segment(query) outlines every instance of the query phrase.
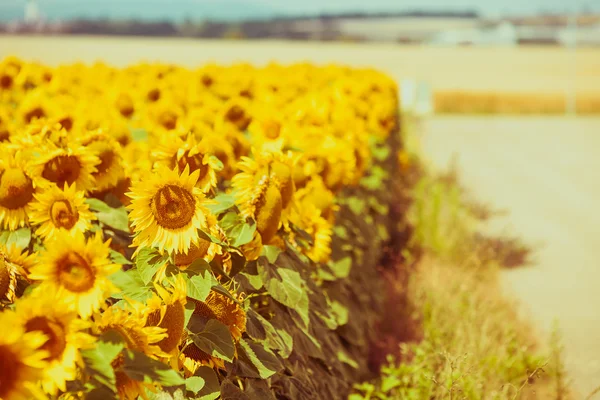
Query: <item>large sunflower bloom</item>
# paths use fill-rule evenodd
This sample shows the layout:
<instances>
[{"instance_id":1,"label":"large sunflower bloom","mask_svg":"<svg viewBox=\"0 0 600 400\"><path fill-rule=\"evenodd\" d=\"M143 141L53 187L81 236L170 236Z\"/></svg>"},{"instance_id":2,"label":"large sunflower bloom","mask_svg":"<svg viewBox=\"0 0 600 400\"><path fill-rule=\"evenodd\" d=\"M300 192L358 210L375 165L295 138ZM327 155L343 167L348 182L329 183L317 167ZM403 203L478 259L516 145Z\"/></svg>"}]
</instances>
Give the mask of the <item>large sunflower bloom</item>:
<instances>
[{"instance_id":1,"label":"large sunflower bloom","mask_svg":"<svg viewBox=\"0 0 600 400\"><path fill-rule=\"evenodd\" d=\"M152 154L156 160L158 165L163 165L171 169L177 168L179 173L183 172L187 165L192 173L199 170L199 177L196 184L205 194L217 186L217 178L216 171L220 169L220 163L216 157L209 152L209 148L205 139L198 143L194 135L190 134L184 140L177 135L170 136L160 144L158 150Z\"/></svg>"},{"instance_id":2,"label":"large sunflower bloom","mask_svg":"<svg viewBox=\"0 0 600 400\"><path fill-rule=\"evenodd\" d=\"M28 215L36 190L36 186L35 181L32 176L27 170L27 165L24 160L21 153L17 152L15 155L5 154L1 154L2 159L0 162L0 223L4 229L14 230L25 225L28 220Z\"/></svg>"},{"instance_id":3,"label":"large sunflower bloom","mask_svg":"<svg viewBox=\"0 0 600 400\"><path fill-rule=\"evenodd\" d=\"M41 348L47 340L47 336L39 332L25 332L24 328L19 322L19 318L14 311L3 311L0 315L0 326L7 327L0 336L0 400L21 400L42 399L46 398L39 386L39 382L43 377L44 370L47 366L47 360L48 352Z\"/></svg>"},{"instance_id":4,"label":"large sunflower bloom","mask_svg":"<svg viewBox=\"0 0 600 400\"><path fill-rule=\"evenodd\" d=\"M71 185L75 183L78 190L83 190L88 191L94 189L94 179L93 175L97 170L96 166L100 164L100 160L91 150L81 146L72 146L67 148L63 148L56 146L50 146L47 148L43 149L43 154L34 164L31 169L33 176L40 177L46 182L54 184L60 188L64 187L65 183Z\"/></svg>"},{"instance_id":5,"label":"large sunflower bloom","mask_svg":"<svg viewBox=\"0 0 600 400\"><path fill-rule=\"evenodd\" d=\"M11 263L5 251L4 245L0 250L0 301L4 301L13 302L15 297L16 279L17 273L17 269L14 264Z\"/></svg>"},{"instance_id":6,"label":"large sunflower bloom","mask_svg":"<svg viewBox=\"0 0 600 400\"><path fill-rule=\"evenodd\" d=\"M46 335L48 339L40 349L48 351L48 355L44 360L48 362L48 366L44 370L44 377L42 381L42 386L45 392L54 396L59 390L66 391L66 382L76 379L77 373L77 364L81 359L79 350L91 346L94 341L93 337L82 331L87 328L88 324L77 317L77 312L71 309L61 299L38 292L37 294L25 297L16 303L16 310L26 332L40 332Z\"/></svg>"},{"instance_id":7,"label":"large sunflower bloom","mask_svg":"<svg viewBox=\"0 0 600 400\"><path fill-rule=\"evenodd\" d=\"M87 318L101 308L106 298L119 290L111 282L108 277L120 269L120 265L112 263L109 257L110 247L110 239L104 243L100 232L86 241L82 232L71 235L66 232L60 232L50 241L46 242L46 251L41 255L39 264L32 268L29 278L43 281L36 290L53 294L59 298L64 298L66 302L74 307L82 318Z\"/></svg>"},{"instance_id":8,"label":"large sunflower bloom","mask_svg":"<svg viewBox=\"0 0 600 400\"><path fill-rule=\"evenodd\" d=\"M91 221L96 219L93 213L89 211L89 207L85 202L85 193L82 191L76 191L75 184L69 186L65 184L63 191L56 186L51 186L47 188L40 193L35 195L36 201L32 203L31 207L30 220L33 225L39 225L35 233L43 238L51 238L59 231L66 231L70 233L81 232L88 230L91 226Z\"/></svg>"},{"instance_id":9,"label":"large sunflower bloom","mask_svg":"<svg viewBox=\"0 0 600 400\"><path fill-rule=\"evenodd\" d=\"M100 161L96 167L96 171L92 173L95 182L94 191L99 192L115 187L123 176L123 158L120 151L120 146L117 141L106 133L102 132L102 130L98 130L87 134L81 139L81 143L95 155L97 156Z\"/></svg>"},{"instance_id":10,"label":"large sunflower bloom","mask_svg":"<svg viewBox=\"0 0 600 400\"><path fill-rule=\"evenodd\" d=\"M136 234L133 240L133 246L144 247L156 247L161 251L187 253L192 246L199 244L200 239L197 233L198 229L207 230L207 216L209 212L203 205L208 202L199 188L195 186L199 176L198 170L191 174L187 166L181 175L175 170L159 167L155 173L147 180L136 183L128 195L132 200L128 207L131 211L129 215L133 229Z\"/></svg>"}]
</instances>

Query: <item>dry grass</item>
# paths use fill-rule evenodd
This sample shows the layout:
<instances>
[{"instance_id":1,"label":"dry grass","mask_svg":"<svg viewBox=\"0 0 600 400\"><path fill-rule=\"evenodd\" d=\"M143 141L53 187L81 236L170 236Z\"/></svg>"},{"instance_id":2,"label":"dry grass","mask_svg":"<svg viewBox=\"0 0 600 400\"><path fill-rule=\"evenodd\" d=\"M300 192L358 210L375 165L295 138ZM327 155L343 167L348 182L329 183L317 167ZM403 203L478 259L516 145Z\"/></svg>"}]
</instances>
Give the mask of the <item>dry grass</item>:
<instances>
[{"instance_id":1,"label":"dry grass","mask_svg":"<svg viewBox=\"0 0 600 400\"><path fill-rule=\"evenodd\" d=\"M563 114L567 112L567 100L564 93L548 94L539 93L535 94L492 92L460 91L439 91L434 94L434 108L437 113L450 114ZM576 101L576 113L581 114L600 114L600 95L584 94L578 94Z\"/></svg>"}]
</instances>

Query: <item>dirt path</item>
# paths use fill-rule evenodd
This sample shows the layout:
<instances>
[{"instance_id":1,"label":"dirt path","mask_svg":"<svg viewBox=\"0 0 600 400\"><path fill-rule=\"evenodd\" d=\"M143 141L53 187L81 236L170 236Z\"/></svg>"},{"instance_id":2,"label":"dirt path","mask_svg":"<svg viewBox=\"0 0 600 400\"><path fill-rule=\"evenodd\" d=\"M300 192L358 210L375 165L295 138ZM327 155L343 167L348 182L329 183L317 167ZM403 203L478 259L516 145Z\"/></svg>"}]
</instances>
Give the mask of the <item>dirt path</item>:
<instances>
[{"instance_id":1,"label":"dirt path","mask_svg":"<svg viewBox=\"0 0 600 400\"><path fill-rule=\"evenodd\" d=\"M490 229L520 236L527 243L536 247L533 265L503 272L503 283L508 291L514 293L521 302L525 311L541 332L547 334L551 331L554 320L558 320L565 345L566 365L575 389L586 395L600 384L600 118L586 118L546 117L524 118L512 117L498 118L469 116L465 117L436 117L426 121L422 143L425 154L436 167L446 167L455 154L463 183L481 200L509 212L507 216L498 218Z\"/></svg>"}]
</instances>

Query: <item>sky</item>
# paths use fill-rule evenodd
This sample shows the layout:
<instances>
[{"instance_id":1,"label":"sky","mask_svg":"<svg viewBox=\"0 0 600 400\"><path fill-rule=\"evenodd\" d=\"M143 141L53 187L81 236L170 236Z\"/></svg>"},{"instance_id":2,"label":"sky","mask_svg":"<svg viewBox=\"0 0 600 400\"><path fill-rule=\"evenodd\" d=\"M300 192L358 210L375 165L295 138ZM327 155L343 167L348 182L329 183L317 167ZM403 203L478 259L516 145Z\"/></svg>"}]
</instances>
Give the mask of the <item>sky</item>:
<instances>
[{"instance_id":1,"label":"sky","mask_svg":"<svg viewBox=\"0 0 600 400\"><path fill-rule=\"evenodd\" d=\"M180 20L187 16L193 19L201 19L205 17L232 20L271 17L277 15L311 15L326 12L363 11L368 12L422 10L451 10L458 11L473 10L487 16L530 14L541 12L571 12L585 8L600 12L600 0L37 0L43 14L50 19L66 19L78 17L95 18L99 17L118 18L131 18ZM22 18L24 6L27 0L0 0L0 21L4 21Z\"/></svg>"}]
</instances>

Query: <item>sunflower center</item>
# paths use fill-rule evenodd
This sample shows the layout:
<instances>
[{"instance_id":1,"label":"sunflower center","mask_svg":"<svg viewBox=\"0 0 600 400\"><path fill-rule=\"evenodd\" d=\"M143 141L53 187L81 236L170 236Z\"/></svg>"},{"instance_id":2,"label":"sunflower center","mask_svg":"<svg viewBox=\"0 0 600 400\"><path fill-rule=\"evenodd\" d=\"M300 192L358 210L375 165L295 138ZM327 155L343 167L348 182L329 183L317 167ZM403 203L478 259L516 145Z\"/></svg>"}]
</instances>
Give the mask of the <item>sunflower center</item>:
<instances>
[{"instance_id":1,"label":"sunflower center","mask_svg":"<svg viewBox=\"0 0 600 400\"><path fill-rule=\"evenodd\" d=\"M32 200L34 190L32 181L21 169L15 168L9 168L0 174L0 206L11 210L18 209L26 205Z\"/></svg>"},{"instance_id":2,"label":"sunflower center","mask_svg":"<svg viewBox=\"0 0 600 400\"><path fill-rule=\"evenodd\" d=\"M180 301L176 301L175 303L167 305L163 319L159 323L160 311L156 310L149 315L147 325L150 326L157 326L166 329L167 336L157 343L161 350L167 353L171 352L179 345L184 331L185 313L184 305Z\"/></svg>"},{"instance_id":3,"label":"sunflower center","mask_svg":"<svg viewBox=\"0 0 600 400\"><path fill-rule=\"evenodd\" d=\"M65 182L70 185L78 179L81 171L81 165L77 157L68 155L59 155L47 162L44 166L42 177L56 184L61 188L64 187Z\"/></svg>"},{"instance_id":4,"label":"sunflower center","mask_svg":"<svg viewBox=\"0 0 600 400\"><path fill-rule=\"evenodd\" d=\"M157 102L155 101L159 100L161 94L159 89L153 88L155 89L151 89L147 94L147 99L152 102Z\"/></svg>"},{"instance_id":5,"label":"sunflower center","mask_svg":"<svg viewBox=\"0 0 600 400\"><path fill-rule=\"evenodd\" d=\"M191 222L195 212L195 207L196 201L193 195L187 189L174 185L166 185L157 191L152 200L151 205L152 212L158 224L164 228L171 229L179 229Z\"/></svg>"},{"instance_id":6,"label":"sunflower center","mask_svg":"<svg viewBox=\"0 0 600 400\"><path fill-rule=\"evenodd\" d=\"M177 124L177 115L173 112L169 110L166 110L160 114L159 118L159 122L165 129L170 130L175 129L175 128Z\"/></svg>"},{"instance_id":7,"label":"sunflower center","mask_svg":"<svg viewBox=\"0 0 600 400\"><path fill-rule=\"evenodd\" d=\"M8 139L10 138L10 132L8 128L2 126L1 121L0 123L0 142L4 142L9 140Z\"/></svg>"},{"instance_id":8,"label":"sunflower center","mask_svg":"<svg viewBox=\"0 0 600 400\"><path fill-rule=\"evenodd\" d=\"M267 120L263 125L264 131L266 136L270 139L276 139L279 137L280 133L281 125L279 122L271 120Z\"/></svg>"},{"instance_id":9,"label":"sunflower center","mask_svg":"<svg viewBox=\"0 0 600 400\"><path fill-rule=\"evenodd\" d=\"M25 325L25 327L28 332L35 331L41 331L49 338L40 349L48 351L49 355L47 358L48 361L56 360L60 358L63 354L67 344L65 334L65 329L63 325L55 321L42 316L31 318Z\"/></svg>"},{"instance_id":10,"label":"sunflower center","mask_svg":"<svg viewBox=\"0 0 600 400\"><path fill-rule=\"evenodd\" d=\"M40 119L45 117L46 115L44 110L40 107L35 107L27 112L24 116L26 122L29 123L34 119Z\"/></svg>"},{"instance_id":11,"label":"sunflower center","mask_svg":"<svg viewBox=\"0 0 600 400\"><path fill-rule=\"evenodd\" d=\"M241 130L245 130L251 121L251 117L247 116L245 110L241 106L237 105L233 105L227 112L225 116L226 120L232 123L237 126Z\"/></svg>"},{"instance_id":12,"label":"sunflower center","mask_svg":"<svg viewBox=\"0 0 600 400\"><path fill-rule=\"evenodd\" d=\"M174 258L174 264L181 269L183 269L191 264L196 260L205 256L207 253L210 246L210 242L200 238L198 245L194 245L189 249L187 254L181 253L175 253Z\"/></svg>"},{"instance_id":13,"label":"sunflower center","mask_svg":"<svg viewBox=\"0 0 600 400\"><path fill-rule=\"evenodd\" d=\"M15 389L19 383L19 376L21 373L22 362L10 347L4 345L0 347L0 398L5 399Z\"/></svg>"},{"instance_id":14,"label":"sunflower center","mask_svg":"<svg viewBox=\"0 0 600 400\"><path fill-rule=\"evenodd\" d=\"M115 152L111 149L107 149L103 151L98 155L100 160L100 164L96 166L97 172L93 175L100 175L105 173L113 164L115 157Z\"/></svg>"},{"instance_id":15,"label":"sunflower center","mask_svg":"<svg viewBox=\"0 0 600 400\"><path fill-rule=\"evenodd\" d=\"M61 284L68 290L72 292L85 292L94 287L95 279L95 272L92 266L80 255L74 252L70 252L59 261L58 266L59 276L58 278Z\"/></svg>"},{"instance_id":16,"label":"sunflower center","mask_svg":"<svg viewBox=\"0 0 600 400\"><path fill-rule=\"evenodd\" d=\"M186 166L189 166L190 172L191 173L199 169L199 182L207 175L209 170L209 166L203 163L204 154L199 153L190 157L189 150L184 153L182 157L176 160L176 154L173 158L172 163L172 167L177 166L180 172L183 172Z\"/></svg>"},{"instance_id":17,"label":"sunflower center","mask_svg":"<svg viewBox=\"0 0 600 400\"><path fill-rule=\"evenodd\" d=\"M124 93L122 93L122 95L121 93L117 99L116 104L116 105L118 109L121 114L122 115L127 118L131 116L134 112L134 105L132 100L130 96Z\"/></svg>"},{"instance_id":18,"label":"sunflower center","mask_svg":"<svg viewBox=\"0 0 600 400\"><path fill-rule=\"evenodd\" d=\"M0 258L0 298L6 298L9 294L12 277L11 271L9 266L4 259Z\"/></svg>"},{"instance_id":19,"label":"sunflower center","mask_svg":"<svg viewBox=\"0 0 600 400\"><path fill-rule=\"evenodd\" d=\"M67 200L58 200L53 203L50 209L50 216L52 221L55 226L60 228L64 228L68 230L72 228L77 222L79 218L79 214L76 208L73 207L71 203Z\"/></svg>"},{"instance_id":20,"label":"sunflower center","mask_svg":"<svg viewBox=\"0 0 600 400\"><path fill-rule=\"evenodd\" d=\"M72 129L73 125L73 121L72 117L68 116L63 118L58 121L61 125L62 127L68 131L69 131Z\"/></svg>"},{"instance_id":21,"label":"sunflower center","mask_svg":"<svg viewBox=\"0 0 600 400\"><path fill-rule=\"evenodd\" d=\"M0 87L3 89L9 89L11 88L13 84L13 80L11 76L6 74L2 74L4 75L0 76Z\"/></svg>"}]
</instances>

